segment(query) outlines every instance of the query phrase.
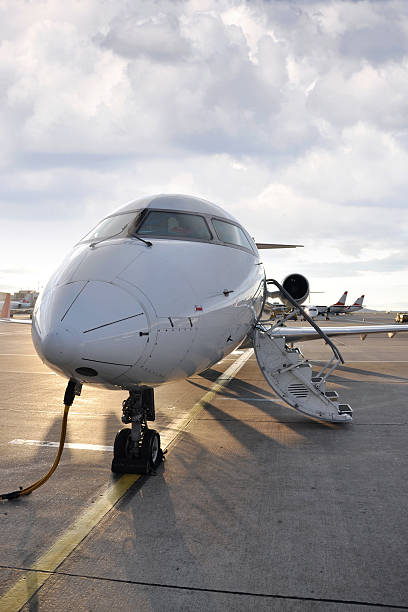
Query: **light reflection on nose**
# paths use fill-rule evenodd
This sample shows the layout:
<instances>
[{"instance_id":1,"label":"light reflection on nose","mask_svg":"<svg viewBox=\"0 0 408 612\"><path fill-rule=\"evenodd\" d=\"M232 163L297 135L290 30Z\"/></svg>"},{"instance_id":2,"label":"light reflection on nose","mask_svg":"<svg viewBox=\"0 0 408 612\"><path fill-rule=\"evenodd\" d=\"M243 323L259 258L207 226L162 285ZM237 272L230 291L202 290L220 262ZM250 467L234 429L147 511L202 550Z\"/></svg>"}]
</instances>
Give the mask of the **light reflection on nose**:
<instances>
[{"instance_id":1,"label":"light reflection on nose","mask_svg":"<svg viewBox=\"0 0 408 612\"><path fill-rule=\"evenodd\" d=\"M136 297L120 287L103 281L86 281L53 288L43 299L33 321L33 338L36 349L40 356L51 368L80 380L93 379L89 382L110 382L125 372L140 359L148 341L149 331L149 323L143 307Z\"/></svg>"},{"instance_id":2,"label":"light reflection on nose","mask_svg":"<svg viewBox=\"0 0 408 612\"><path fill-rule=\"evenodd\" d=\"M50 331L41 339L41 351L44 358L47 362L60 366L62 366L72 361L75 357L78 343L75 340L74 334L64 327L60 325L57 328Z\"/></svg>"}]
</instances>

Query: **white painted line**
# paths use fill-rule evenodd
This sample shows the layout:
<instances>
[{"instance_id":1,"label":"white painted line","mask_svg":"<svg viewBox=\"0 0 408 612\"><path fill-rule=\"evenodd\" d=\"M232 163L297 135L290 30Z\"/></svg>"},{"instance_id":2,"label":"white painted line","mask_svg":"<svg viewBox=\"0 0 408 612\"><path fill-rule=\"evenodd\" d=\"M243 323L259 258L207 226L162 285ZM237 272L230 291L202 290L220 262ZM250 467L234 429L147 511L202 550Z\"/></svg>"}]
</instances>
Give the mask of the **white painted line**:
<instances>
[{"instance_id":1,"label":"white painted line","mask_svg":"<svg viewBox=\"0 0 408 612\"><path fill-rule=\"evenodd\" d=\"M12 332L0 332L0 335L6 335L4 336L11 335L16 335Z\"/></svg>"},{"instance_id":2,"label":"white painted line","mask_svg":"<svg viewBox=\"0 0 408 612\"><path fill-rule=\"evenodd\" d=\"M21 370L17 371L13 370L5 370L3 369L0 373L1 374L25 374L46 375L50 375L57 376L56 372L44 371L39 372L35 371L27 371Z\"/></svg>"},{"instance_id":3,"label":"white painted line","mask_svg":"<svg viewBox=\"0 0 408 612\"><path fill-rule=\"evenodd\" d=\"M233 362L236 360L233 358L225 358L215 364L213 365L219 365L225 362ZM255 357L250 357L250 360L255 360ZM233 354L232 352L231 354Z\"/></svg>"},{"instance_id":4,"label":"white painted line","mask_svg":"<svg viewBox=\"0 0 408 612\"><path fill-rule=\"evenodd\" d=\"M235 350L230 353L232 355L240 355L244 353L244 350Z\"/></svg>"},{"instance_id":5,"label":"white painted line","mask_svg":"<svg viewBox=\"0 0 408 612\"><path fill-rule=\"evenodd\" d=\"M0 353L0 357L5 356L9 356L26 357L33 357L38 358L38 355L34 354L25 354L7 353Z\"/></svg>"},{"instance_id":6,"label":"white painted line","mask_svg":"<svg viewBox=\"0 0 408 612\"><path fill-rule=\"evenodd\" d=\"M108 446L92 444L80 443L65 443L64 447L72 449L86 450L108 452L113 452L113 446ZM9 444L29 446L35 446L48 447L59 448L59 442L32 440L16 439L9 442Z\"/></svg>"},{"instance_id":7,"label":"white painted line","mask_svg":"<svg viewBox=\"0 0 408 612\"><path fill-rule=\"evenodd\" d=\"M87 418L94 419L115 416L115 413L94 413L96 414L88 413L82 413L72 411L74 412L70 412L70 418L76 416L82 418ZM49 410L30 410L30 416L33 417L42 414L61 416L61 411ZM8 412L22 412L26 413L28 411L24 408L14 408L6 407L4 408L0 408L0 413L1 411ZM120 424L120 421L117 422Z\"/></svg>"},{"instance_id":8,"label":"white painted line","mask_svg":"<svg viewBox=\"0 0 408 612\"><path fill-rule=\"evenodd\" d=\"M192 419L193 411L195 416L199 411L205 407L205 403L211 401L218 393L238 372L241 368L252 355L253 349L248 349L245 351L240 351L240 357L222 374L218 378L209 391L195 405L187 417L184 415L173 419L169 425L160 431L161 445L163 449L167 448L178 436ZM70 443L66 442L64 446L69 449L97 451L102 452L113 452L113 446L81 443ZM8 444L27 446L33 446L59 448L59 442L18 439L14 439ZM95 415L83 414L75 412L75 416L95 418ZM276 400L258 399L254 401L274 401ZM40 411L49 414L51 413L47 411ZM220 398L223 399L236 399L234 398Z\"/></svg>"}]
</instances>

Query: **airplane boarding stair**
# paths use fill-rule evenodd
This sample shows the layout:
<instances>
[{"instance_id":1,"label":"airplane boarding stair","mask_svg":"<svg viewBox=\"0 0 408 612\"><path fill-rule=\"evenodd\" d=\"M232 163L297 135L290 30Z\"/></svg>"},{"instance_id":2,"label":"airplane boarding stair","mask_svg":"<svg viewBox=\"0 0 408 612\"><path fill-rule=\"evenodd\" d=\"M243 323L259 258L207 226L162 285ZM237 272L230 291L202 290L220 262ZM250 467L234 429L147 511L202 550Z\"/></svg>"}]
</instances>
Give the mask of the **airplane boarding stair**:
<instances>
[{"instance_id":1,"label":"airplane boarding stair","mask_svg":"<svg viewBox=\"0 0 408 612\"><path fill-rule=\"evenodd\" d=\"M292 348L286 344L285 336L274 337L274 331L279 327L282 333L282 325L291 315L285 317L270 325L268 321L258 321L253 332L253 344L257 360L261 370L266 380L278 396L293 408L300 412L317 419L334 422L350 422L352 418L352 408L347 404L340 403L337 391L326 391L326 382L328 377L340 363L345 363L338 349L314 321L305 313L303 308L283 289L277 281L271 280L265 282L275 284L285 296L315 329L326 343L332 348L333 356L315 376L312 370L312 366L298 348Z\"/></svg>"}]
</instances>

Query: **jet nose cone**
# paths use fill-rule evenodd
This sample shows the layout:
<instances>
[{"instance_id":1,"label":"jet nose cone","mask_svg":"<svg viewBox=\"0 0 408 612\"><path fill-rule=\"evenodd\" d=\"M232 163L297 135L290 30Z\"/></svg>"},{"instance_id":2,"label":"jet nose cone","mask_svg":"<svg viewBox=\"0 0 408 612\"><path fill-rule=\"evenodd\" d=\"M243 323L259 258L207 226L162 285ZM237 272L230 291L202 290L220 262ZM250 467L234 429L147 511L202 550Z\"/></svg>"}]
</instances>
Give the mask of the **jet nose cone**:
<instances>
[{"instance_id":1,"label":"jet nose cone","mask_svg":"<svg viewBox=\"0 0 408 612\"><path fill-rule=\"evenodd\" d=\"M77 380L102 384L108 386L115 385L115 380L141 359L149 340L150 326L143 304L133 294L116 284L100 281L87 281L55 287L41 302L33 322L33 336L35 347L42 358L53 369Z\"/></svg>"},{"instance_id":2,"label":"jet nose cone","mask_svg":"<svg viewBox=\"0 0 408 612\"><path fill-rule=\"evenodd\" d=\"M75 331L63 323L64 316L86 285L85 281L52 287L39 296L33 313L32 336L34 345L39 356L53 369L64 373L63 366L72 359L77 349L76 344Z\"/></svg>"},{"instance_id":3,"label":"jet nose cone","mask_svg":"<svg viewBox=\"0 0 408 612\"><path fill-rule=\"evenodd\" d=\"M68 363L74 359L77 349L78 341L73 332L63 327L59 326L57 329L49 331L42 339L41 344L41 352L44 359L49 363L61 366Z\"/></svg>"}]
</instances>

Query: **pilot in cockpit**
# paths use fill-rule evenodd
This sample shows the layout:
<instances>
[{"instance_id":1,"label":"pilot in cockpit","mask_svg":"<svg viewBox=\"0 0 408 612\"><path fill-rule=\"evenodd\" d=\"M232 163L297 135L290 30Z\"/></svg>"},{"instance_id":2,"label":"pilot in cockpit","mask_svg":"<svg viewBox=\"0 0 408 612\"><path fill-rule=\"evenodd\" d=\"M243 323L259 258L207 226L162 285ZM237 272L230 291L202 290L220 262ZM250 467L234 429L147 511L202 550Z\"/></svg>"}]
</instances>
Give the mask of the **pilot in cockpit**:
<instances>
[{"instance_id":1,"label":"pilot in cockpit","mask_svg":"<svg viewBox=\"0 0 408 612\"><path fill-rule=\"evenodd\" d=\"M180 222L180 217L170 216L167 223L168 229L168 233L171 235L181 236L182 235L188 235L191 233L191 229L188 224L185 218L182 219L182 222Z\"/></svg>"}]
</instances>

